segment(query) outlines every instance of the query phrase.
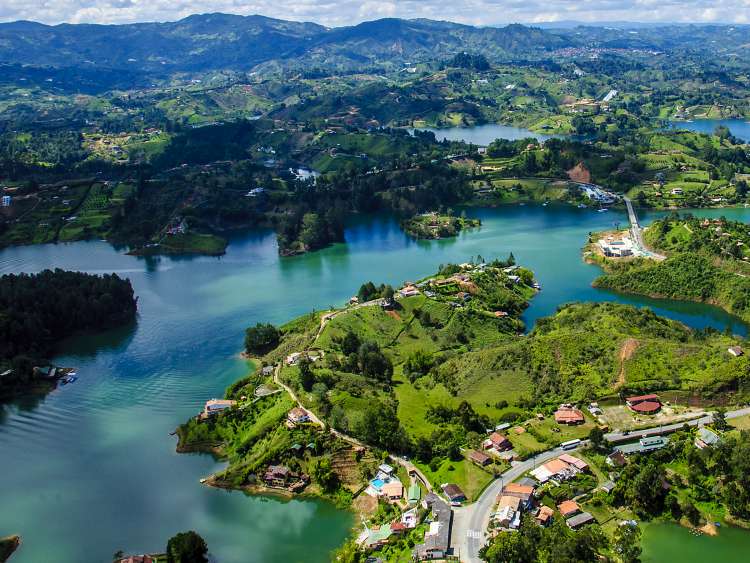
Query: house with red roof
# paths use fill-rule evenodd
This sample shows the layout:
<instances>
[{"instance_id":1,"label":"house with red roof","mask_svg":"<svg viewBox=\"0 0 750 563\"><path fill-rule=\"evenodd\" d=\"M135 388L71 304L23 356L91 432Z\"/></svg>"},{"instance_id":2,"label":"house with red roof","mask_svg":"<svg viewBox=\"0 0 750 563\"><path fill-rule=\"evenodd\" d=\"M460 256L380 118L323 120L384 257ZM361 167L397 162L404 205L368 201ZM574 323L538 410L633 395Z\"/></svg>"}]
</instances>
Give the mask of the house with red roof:
<instances>
[{"instance_id":1,"label":"house with red roof","mask_svg":"<svg viewBox=\"0 0 750 563\"><path fill-rule=\"evenodd\" d=\"M641 414L656 414L661 408L661 402L657 394L648 394L647 395L637 396L627 398L626 401L627 406L634 412Z\"/></svg>"},{"instance_id":2,"label":"house with red roof","mask_svg":"<svg viewBox=\"0 0 750 563\"><path fill-rule=\"evenodd\" d=\"M568 406L561 406L554 414L555 422L559 424L573 425L585 423L585 419L581 410Z\"/></svg>"}]
</instances>

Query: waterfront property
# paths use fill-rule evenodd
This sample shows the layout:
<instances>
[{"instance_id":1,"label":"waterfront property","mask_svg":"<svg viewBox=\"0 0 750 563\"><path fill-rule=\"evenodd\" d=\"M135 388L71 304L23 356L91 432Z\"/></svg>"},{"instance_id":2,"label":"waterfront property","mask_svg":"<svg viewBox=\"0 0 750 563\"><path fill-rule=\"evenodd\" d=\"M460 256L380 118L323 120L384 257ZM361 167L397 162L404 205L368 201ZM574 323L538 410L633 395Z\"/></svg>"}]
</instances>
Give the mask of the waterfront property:
<instances>
[{"instance_id":1,"label":"waterfront property","mask_svg":"<svg viewBox=\"0 0 750 563\"><path fill-rule=\"evenodd\" d=\"M200 414L203 419L216 415L232 407L236 404L236 401L232 400L210 399L205 403L203 412Z\"/></svg>"},{"instance_id":2,"label":"waterfront property","mask_svg":"<svg viewBox=\"0 0 750 563\"><path fill-rule=\"evenodd\" d=\"M289 422L295 425L310 422L310 415L304 408L300 407L295 407L288 412L287 418Z\"/></svg>"}]
</instances>

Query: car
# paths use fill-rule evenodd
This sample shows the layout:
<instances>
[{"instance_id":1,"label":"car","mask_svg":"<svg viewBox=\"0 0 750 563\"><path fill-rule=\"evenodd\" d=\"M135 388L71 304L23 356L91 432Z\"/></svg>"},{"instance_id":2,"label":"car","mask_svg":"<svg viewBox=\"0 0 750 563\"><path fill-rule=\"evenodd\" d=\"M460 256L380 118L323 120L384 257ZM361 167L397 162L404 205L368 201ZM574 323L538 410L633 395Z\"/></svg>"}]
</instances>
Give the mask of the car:
<instances>
[{"instance_id":1,"label":"car","mask_svg":"<svg viewBox=\"0 0 750 563\"><path fill-rule=\"evenodd\" d=\"M462 505L462 503L458 501L451 501L450 504L453 507L461 507Z\"/></svg>"}]
</instances>

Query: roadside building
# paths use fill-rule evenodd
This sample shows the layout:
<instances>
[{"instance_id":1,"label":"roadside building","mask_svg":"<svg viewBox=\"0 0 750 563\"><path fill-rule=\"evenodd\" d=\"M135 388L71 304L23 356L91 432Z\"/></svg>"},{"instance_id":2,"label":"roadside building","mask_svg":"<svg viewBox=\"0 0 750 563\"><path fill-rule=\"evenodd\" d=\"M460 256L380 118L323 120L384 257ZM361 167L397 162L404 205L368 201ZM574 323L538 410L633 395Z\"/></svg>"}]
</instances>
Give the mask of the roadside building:
<instances>
[{"instance_id":1,"label":"roadside building","mask_svg":"<svg viewBox=\"0 0 750 563\"><path fill-rule=\"evenodd\" d=\"M449 483L442 486L443 491L451 502L464 502L467 498L465 494L459 486L455 484Z\"/></svg>"},{"instance_id":2,"label":"roadside building","mask_svg":"<svg viewBox=\"0 0 750 563\"><path fill-rule=\"evenodd\" d=\"M429 493L425 498L423 505L431 511L429 530L425 534L424 543L416 545L413 554L415 560L420 561L440 559L444 559L447 554L450 547L450 535L452 516L452 511L448 505L438 496L434 493Z\"/></svg>"},{"instance_id":3,"label":"roadside building","mask_svg":"<svg viewBox=\"0 0 750 563\"><path fill-rule=\"evenodd\" d=\"M603 491L608 494L612 492L613 491L615 487L615 483L613 481L609 480L602 483L599 488Z\"/></svg>"},{"instance_id":4,"label":"roadside building","mask_svg":"<svg viewBox=\"0 0 750 563\"><path fill-rule=\"evenodd\" d=\"M627 461L625 456L622 451L616 450L607 456L606 461L607 464L613 467L622 467L626 465Z\"/></svg>"},{"instance_id":5,"label":"roadside building","mask_svg":"<svg viewBox=\"0 0 750 563\"><path fill-rule=\"evenodd\" d=\"M481 467L488 466L491 462L491 458L485 454L481 452L475 450L470 453L468 457L470 461Z\"/></svg>"},{"instance_id":6,"label":"roadside building","mask_svg":"<svg viewBox=\"0 0 750 563\"><path fill-rule=\"evenodd\" d=\"M522 507L522 508L529 509L533 503L535 487L534 486L517 483L509 483L502 488L501 498L505 497L518 498Z\"/></svg>"},{"instance_id":7,"label":"roadside building","mask_svg":"<svg viewBox=\"0 0 750 563\"><path fill-rule=\"evenodd\" d=\"M555 422L559 424L575 425L584 423L585 419L583 413L579 410L571 406L561 406L554 414Z\"/></svg>"},{"instance_id":8,"label":"roadside building","mask_svg":"<svg viewBox=\"0 0 750 563\"><path fill-rule=\"evenodd\" d=\"M486 449L493 449L499 452L506 451L512 449L512 444L508 438L501 434L497 432L493 432L483 443L483 447Z\"/></svg>"},{"instance_id":9,"label":"roadside building","mask_svg":"<svg viewBox=\"0 0 750 563\"><path fill-rule=\"evenodd\" d=\"M635 453L645 453L663 448L669 443L669 438L665 436L654 436L640 439L638 442L616 446L615 450L620 452L625 455L629 455Z\"/></svg>"},{"instance_id":10,"label":"roadside building","mask_svg":"<svg viewBox=\"0 0 750 563\"><path fill-rule=\"evenodd\" d=\"M580 471L584 472L588 471L589 467L586 462L576 457L566 453L561 455L560 455L558 459L563 462L573 466Z\"/></svg>"},{"instance_id":11,"label":"roadside building","mask_svg":"<svg viewBox=\"0 0 750 563\"><path fill-rule=\"evenodd\" d=\"M626 401L627 406L634 412L641 414L648 414L648 415L657 413L661 408L661 401L657 394L646 394L648 395L636 396L627 398Z\"/></svg>"}]
</instances>

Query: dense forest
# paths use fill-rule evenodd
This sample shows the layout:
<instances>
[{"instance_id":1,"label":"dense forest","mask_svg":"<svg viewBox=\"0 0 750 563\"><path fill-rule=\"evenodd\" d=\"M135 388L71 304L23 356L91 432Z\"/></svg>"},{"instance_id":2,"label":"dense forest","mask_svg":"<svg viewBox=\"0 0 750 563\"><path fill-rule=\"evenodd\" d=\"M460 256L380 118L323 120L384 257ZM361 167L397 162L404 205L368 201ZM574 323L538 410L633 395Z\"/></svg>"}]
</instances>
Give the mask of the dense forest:
<instances>
[{"instance_id":1,"label":"dense forest","mask_svg":"<svg viewBox=\"0 0 750 563\"><path fill-rule=\"evenodd\" d=\"M12 370L0 379L0 391L11 392L33 382L33 366L43 362L54 352L55 345L64 338L81 331L103 330L127 323L135 318L137 306L130 280L124 280L114 274L101 276L55 269L35 274L6 275L0 278L0 364L3 372Z\"/></svg>"}]
</instances>

